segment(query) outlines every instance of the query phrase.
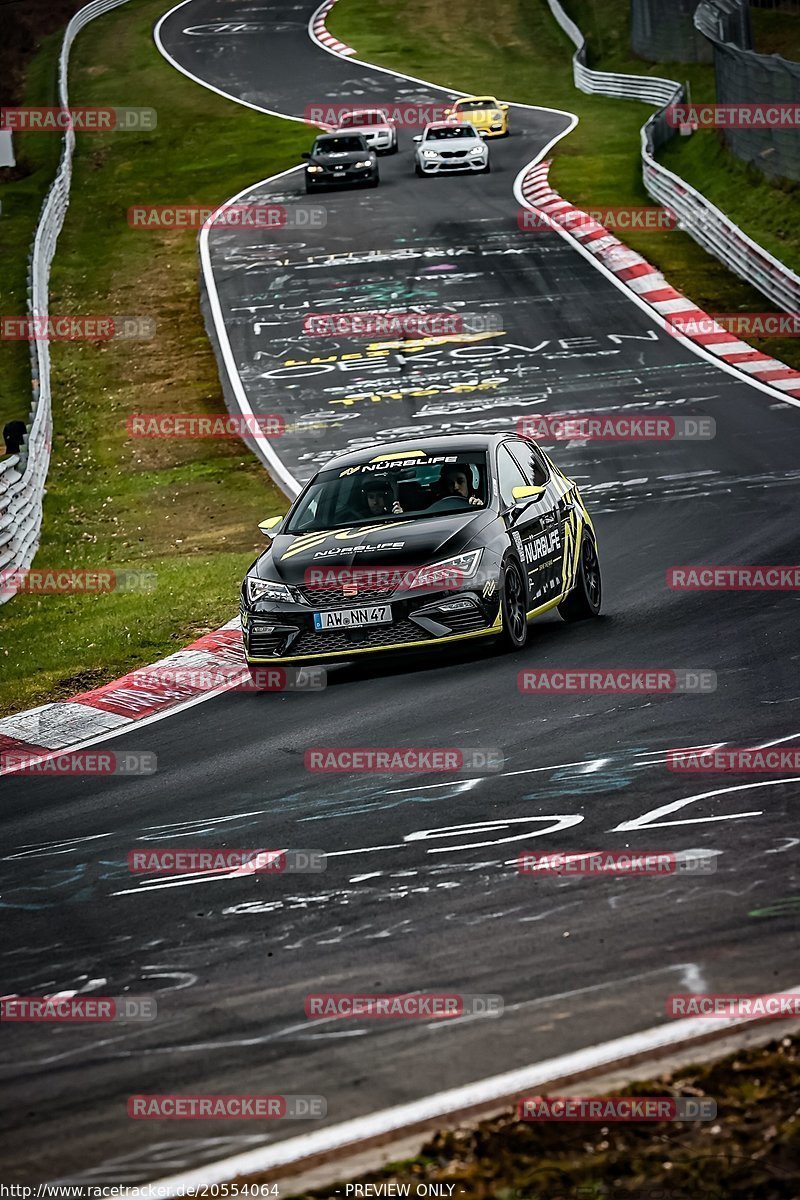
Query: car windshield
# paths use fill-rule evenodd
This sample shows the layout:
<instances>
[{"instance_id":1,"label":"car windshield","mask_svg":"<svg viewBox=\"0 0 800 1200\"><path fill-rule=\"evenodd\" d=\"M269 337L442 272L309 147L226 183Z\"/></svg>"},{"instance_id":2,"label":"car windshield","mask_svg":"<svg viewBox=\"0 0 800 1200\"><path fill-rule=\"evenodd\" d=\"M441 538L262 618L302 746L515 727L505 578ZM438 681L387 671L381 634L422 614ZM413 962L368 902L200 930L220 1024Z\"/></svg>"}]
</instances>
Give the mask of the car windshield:
<instances>
[{"instance_id":1,"label":"car windshield","mask_svg":"<svg viewBox=\"0 0 800 1200\"><path fill-rule=\"evenodd\" d=\"M386 124L386 115L379 110L364 110L341 115L339 124L341 128Z\"/></svg>"},{"instance_id":2,"label":"car windshield","mask_svg":"<svg viewBox=\"0 0 800 1200\"><path fill-rule=\"evenodd\" d=\"M367 149L366 143L363 137L359 135L350 135L329 137L318 139L315 143L314 149L315 153L328 153L353 152Z\"/></svg>"},{"instance_id":3,"label":"car windshield","mask_svg":"<svg viewBox=\"0 0 800 1200\"><path fill-rule=\"evenodd\" d=\"M452 451L445 454L415 456L411 454L406 459L378 460L348 467L323 470L300 499L287 527L287 533L294 534L367 524L381 524L408 518L420 519L485 508L488 500L487 462L485 451Z\"/></svg>"},{"instance_id":4,"label":"car windshield","mask_svg":"<svg viewBox=\"0 0 800 1200\"><path fill-rule=\"evenodd\" d=\"M475 112L497 107L497 102L490 99L475 100L459 102L455 107L461 112Z\"/></svg>"},{"instance_id":5,"label":"car windshield","mask_svg":"<svg viewBox=\"0 0 800 1200\"><path fill-rule=\"evenodd\" d=\"M468 136L476 137L475 131L471 125L467 123L460 123L447 126L442 126L429 128L425 136L425 140L443 140Z\"/></svg>"}]
</instances>

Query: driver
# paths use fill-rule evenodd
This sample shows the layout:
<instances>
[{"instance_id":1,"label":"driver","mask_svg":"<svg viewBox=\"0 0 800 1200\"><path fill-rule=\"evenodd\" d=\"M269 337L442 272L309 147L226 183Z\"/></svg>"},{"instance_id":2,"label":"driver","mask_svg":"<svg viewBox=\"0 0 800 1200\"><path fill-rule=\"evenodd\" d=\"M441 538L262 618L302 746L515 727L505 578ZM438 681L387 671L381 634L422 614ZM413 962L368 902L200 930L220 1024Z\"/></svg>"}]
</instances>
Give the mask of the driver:
<instances>
[{"instance_id":1,"label":"driver","mask_svg":"<svg viewBox=\"0 0 800 1200\"><path fill-rule=\"evenodd\" d=\"M468 501L472 506L482 506L482 501L479 496L471 493L471 472L469 466L462 464L456 463L445 466L442 471L441 480L444 486L444 496L458 497Z\"/></svg>"},{"instance_id":2,"label":"driver","mask_svg":"<svg viewBox=\"0 0 800 1200\"><path fill-rule=\"evenodd\" d=\"M368 515L373 517L391 514L401 514L403 510L398 501L394 499L391 484L387 477L376 476L367 479L362 486L361 491Z\"/></svg>"}]
</instances>

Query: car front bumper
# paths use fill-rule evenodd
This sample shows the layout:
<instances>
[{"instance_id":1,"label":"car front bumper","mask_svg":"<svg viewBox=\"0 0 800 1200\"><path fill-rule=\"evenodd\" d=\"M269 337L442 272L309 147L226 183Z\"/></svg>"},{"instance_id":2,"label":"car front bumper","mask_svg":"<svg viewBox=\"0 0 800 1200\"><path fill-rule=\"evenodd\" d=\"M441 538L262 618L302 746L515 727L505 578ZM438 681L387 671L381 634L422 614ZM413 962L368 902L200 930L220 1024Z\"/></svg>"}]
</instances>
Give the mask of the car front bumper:
<instances>
[{"instance_id":1,"label":"car front bumper","mask_svg":"<svg viewBox=\"0 0 800 1200\"><path fill-rule=\"evenodd\" d=\"M482 580L471 590L436 592L398 591L378 597L326 600L317 604L261 603L250 605L242 598L241 614L244 649L247 662L260 665L266 662L300 662L312 659L345 659L361 653L386 653L496 634L500 630L498 593L496 588L488 589ZM339 608L371 607L381 604L391 605L392 622L354 628L315 630L313 614Z\"/></svg>"},{"instance_id":2,"label":"car front bumper","mask_svg":"<svg viewBox=\"0 0 800 1200\"><path fill-rule=\"evenodd\" d=\"M342 171L326 171L322 173L313 173L305 172L306 186L313 189L320 189L373 181L378 178L378 172L376 166L367 168L346 168Z\"/></svg>"},{"instance_id":3,"label":"car front bumper","mask_svg":"<svg viewBox=\"0 0 800 1200\"><path fill-rule=\"evenodd\" d=\"M478 173L484 170L488 162L488 155L479 158L473 157L454 159L427 159L421 156L417 158L417 162L425 174Z\"/></svg>"}]
</instances>

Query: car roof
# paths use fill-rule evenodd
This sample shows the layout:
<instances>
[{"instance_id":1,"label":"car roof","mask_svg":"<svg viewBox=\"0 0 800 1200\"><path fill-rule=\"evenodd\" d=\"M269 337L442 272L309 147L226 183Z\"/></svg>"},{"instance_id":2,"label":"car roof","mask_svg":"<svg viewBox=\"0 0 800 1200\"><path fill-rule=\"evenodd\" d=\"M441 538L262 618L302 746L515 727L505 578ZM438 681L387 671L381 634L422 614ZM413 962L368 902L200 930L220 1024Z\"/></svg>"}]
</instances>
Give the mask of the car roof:
<instances>
[{"instance_id":1,"label":"car roof","mask_svg":"<svg viewBox=\"0 0 800 1200\"><path fill-rule=\"evenodd\" d=\"M422 451L427 455L441 455L456 451L468 452L490 449L509 437L516 437L512 429L504 432L484 433L464 433L430 434L420 437L399 439L381 442L337 455L323 465L322 470L362 464L380 460L386 455L411 457L415 451Z\"/></svg>"}]
</instances>

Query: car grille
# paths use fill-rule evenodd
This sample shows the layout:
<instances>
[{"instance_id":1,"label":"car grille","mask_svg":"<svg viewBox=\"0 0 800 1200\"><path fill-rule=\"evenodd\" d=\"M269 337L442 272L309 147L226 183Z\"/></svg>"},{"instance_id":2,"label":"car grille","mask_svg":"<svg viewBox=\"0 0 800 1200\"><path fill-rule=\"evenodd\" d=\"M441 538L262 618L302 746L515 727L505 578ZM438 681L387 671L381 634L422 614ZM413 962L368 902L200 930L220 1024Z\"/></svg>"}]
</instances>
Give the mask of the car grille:
<instances>
[{"instance_id":1,"label":"car grille","mask_svg":"<svg viewBox=\"0 0 800 1200\"><path fill-rule=\"evenodd\" d=\"M442 158L453 159L462 159L466 157L468 152L464 150L459 151L441 151L440 154Z\"/></svg>"},{"instance_id":2,"label":"car grille","mask_svg":"<svg viewBox=\"0 0 800 1200\"><path fill-rule=\"evenodd\" d=\"M318 587L314 586L297 589L306 601L317 610L328 610L357 607L383 602L392 595L394 588L360 590L356 596L346 596L340 586Z\"/></svg>"},{"instance_id":3,"label":"car grille","mask_svg":"<svg viewBox=\"0 0 800 1200\"><path fill-rule=\"evenodd\" d=\"M407 643L428 640L431 635L405 618L395 624L349 631L342 630L313 632L303 632L290 648L290 655L319 654L374 648L390 644Z\"/></svg>"}]
</instances>

